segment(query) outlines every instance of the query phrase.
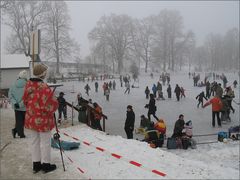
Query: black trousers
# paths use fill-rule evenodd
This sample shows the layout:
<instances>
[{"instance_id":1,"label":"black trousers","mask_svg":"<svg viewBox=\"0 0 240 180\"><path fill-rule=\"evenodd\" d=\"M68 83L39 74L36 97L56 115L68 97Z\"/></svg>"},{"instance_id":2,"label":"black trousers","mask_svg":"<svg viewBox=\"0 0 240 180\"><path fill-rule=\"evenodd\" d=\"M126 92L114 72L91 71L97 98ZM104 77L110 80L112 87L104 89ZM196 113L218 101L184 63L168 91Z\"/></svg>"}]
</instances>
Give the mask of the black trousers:
<instances>
[{"instance_id":1,"label":"black trousers","mask_svg":"<svg viewBox=\"0 0 240 180\"><path fill-rule=\"evenodd\" d=\"M232 100L229 100L227 101L229 106L230 106L230 108L232 111L233 113L235 111L233 107L232 106Z\"/></svg>"},{"instance_id":2,"label":"black trousers","mask_svg":"<svg viewBox=\"0 0 240 180\"><path fill-rule=\"evenodd\" d=\"M176 94L177 101L181 100L180 99L180 95L178 95Z\"/></svg>"},{"instance_id":3,"label":"black trousers","mask_svg":"<svg viewBox=\"0 0 240 180\"><path fill-rule=\"evenodd\" d=\"M215 116L217 116L217 120L218 126L222 126L221 125L220 112L212 111L212 126L215 127Z\"/></svg>"},{"instance_id":4,"label":"black trousers","mask_svg":"<svg viewBox=\"0 0 240 180\"><path fill-rule=\"evenodd\" d=\"M126 127L124 128L127 136L127 139L133 139L133 130L128 127Z\"/></svg>"},{"instance_id":5,"label":"black trousers","mask_svg":"<svg viewBox=\"0 0 240 180\"><path fill-rule=\"evenodd\" d=\"M15 126L14 131L18 133L17 134L21 137L22 136L24 136L24 127L25 115L25 111L19 111L15 110Z\"/></svg>"},{"instance_id":6,"label":"black trousers","mask_svg":"<svg viewBox=\"0 0 240 180\"><path fill-rule=\"evenodd\" d=\"M158 119L158 118L155 113L157 112L152 113L154 112L148 112L148 117L149 121L151 121L151 117L149 116L153 115L153 116L157 121Z\"/></svg>"},{"instance_id":7,"label":"black trousers","mask_svg":"<svg viewBox=\"0 0 240 180\"><path fill-rule=\"evenodd\" d=\"M198 103L197 107L199 108L200 103L203 108L203 100L199 100Z\"/></svg>"},{"instance_id":8,"label":"black trousers","mask_svg":"<svg viewBox=\"0 0 240 180\"><path fill-rule=\"evenodd\" d=\"M62 112L65 120L66 118L67 120L67 108L65 107L59 107L58 110L59 115L58 118L61 119L62 117Z\"/></svg>"},{"instance_id":9,"label":"black trousers","mask_svg":"<svg viewBox=\"0 0 240 180\"><path fill-rule=\"evenodd\" d=\"M100 120L96 119L93 119L92 122L91 126L93 129L97 129L98 130L103 131L102 127L101 126Z\"/></svg>"}]
</instances>

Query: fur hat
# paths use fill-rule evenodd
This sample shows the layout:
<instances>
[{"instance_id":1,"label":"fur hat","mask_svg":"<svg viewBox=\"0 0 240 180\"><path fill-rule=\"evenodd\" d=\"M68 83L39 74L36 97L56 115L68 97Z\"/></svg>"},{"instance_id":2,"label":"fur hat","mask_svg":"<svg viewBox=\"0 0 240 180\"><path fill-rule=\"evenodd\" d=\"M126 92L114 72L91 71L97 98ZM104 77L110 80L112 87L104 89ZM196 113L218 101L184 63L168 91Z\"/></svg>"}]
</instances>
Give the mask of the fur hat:
<instances>
[{"instance_id":1,"label":"fur hat","mask_svg":"<svg viewBox=\"0 0 240 180\"><path fill-rule=\"evenodd\" d=\"M24 70L20 72L18 76L20 79L28 79L27 75L28 77L28 75L26 70Z\"/></svg>"},{"instance_id":2,"label":"fur hat","mask_svg":"<svg viewBox=\"0 0 240 180\"><path fill-rule=\"evenodd\" d=\"M48 67L45 65L41 63L42 64L38 64L34 65L33 71L33 75L40 78L41 76L42 78L45 74L46 76L46 74Z\"/></svg>"}]
</instances>

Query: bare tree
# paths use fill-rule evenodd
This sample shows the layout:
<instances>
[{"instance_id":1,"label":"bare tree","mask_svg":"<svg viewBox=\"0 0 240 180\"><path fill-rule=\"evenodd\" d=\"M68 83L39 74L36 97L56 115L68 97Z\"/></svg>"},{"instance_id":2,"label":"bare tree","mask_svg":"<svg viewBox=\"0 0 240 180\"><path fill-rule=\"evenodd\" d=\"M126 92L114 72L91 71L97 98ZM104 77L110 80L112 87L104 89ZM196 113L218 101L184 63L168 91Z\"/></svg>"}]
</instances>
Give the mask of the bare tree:
<instances>
[{"instance_id":1,"label":"bare tree","mask_svg":"<svg viewBox=\"0 0 240 180\"><path fill-rule=\"evenodd\" d=\"M71 39L69 34L70 26L70 18L68 14L67 4L63 1L51 1L53 2L48 2L48 11L45 17L46 19L46 23L47 23L45 27L44 42L42 45L47 59L50 60L56 60L57 64L56 65L56 73L58 74L60 73L59 68L59 63L60 61L64 61L66 59L73 59L79 51L79 47L78 43Z\"/></svg>"},{"instance_id":2,"label":"bare tree","mask_svg":"<svg viewBox=\"0 0 240 180\"><path fill-rule=\"evenodd\" d=\"M223 56L223 38L220 34L216 34L210 33L206 38L205 46L207 47L210 58L211 64L211 70L214 71L219 70L220 66Z\"/></svg>"},{"instance_id":3,"label":"bare tree","mask_svg":"<svg viewBox=\"0 0 240 180\"><path fill-rule=\"evenodd\" d=\"M185 41L184 37L183 28L183 19L179 12L175 10L170 10L164 9L156 16L154 18L155 23L154 24L155 35L154 42L153 54L155 61L156 62L160 62L158 63L163 64L163 70L165 71L168 64L168 68L174 71L174 70L176 63L176 57L179 50L180 45Z\"/></svg>"},{"instance_id":4,"label":"bare tree","mask_svg":"<svg viewBox=\"0 0 240 180\"><path fill-rule=\"evenodd\" d=\"M130 37L131 18L129 16L125 15L119 15L111 14L111 15L107 17L105 16L101 17L96 26L89 34L89 38L98 42L103 42L107 43L103 46L107 47L111 47L110 48L114 54L113 57L115 57L118 65L118 74L119 72L120 74L123 69L123 65L124 57L131 44Z\"/></svg>"},{"instance_id":5,"label":"bare tree","mask_svg":"<svg viewBox=\"0 0 240 180\"><path fill-rule=\"evenodd\" d=\"M237 28L233 28L228 31L227 32L224 37L223 51L224 55L223 67L227 68L228 69L233 69L237 67L239 67L239 30Z\"/></svg>"},{"instance_id":6,"label":"bare tree","mask_svg":"<svg viewBox=\"0 0 240 180\"><path fill-rule=\"evenodd\" d=\"M46 12L47 8L47 3L43 1L11 1L11 5L7 6L4 7L6 7L3 11L4 16L6 16L6 19L4 20L4 24L8 26L12 30L12 34L7 38L7 44L6 49L8 53L24 53L27 55L29 54L29 50L30 34L32 30L33 25L35 30L39 28L43 25L44 21L43 14Z\"/></svg>"},{"instance_id":7,"label":"bare tree","mask_svg":"<svg viewBox=\"0 0 240 180\"><path fill-rule=\"evenodd\" d=\"M6 9L7 8L11 5L12 1L8 0L1 0L0 3L0 9L3 10L1 9Z\"/></svg>"},{"instance_id":8,"label":"bare tree","mask_svg":"<svg viewBox=\"0 0 240 180\"><path fill-rule=\"evenodd\" d=\"M131 34L133 47L134 49L133 50L135 53L137 58L139 58L139 63L140 65L140 60L144 60L142 61L145 62L145 72L147 72L148 66L149 60L150 62L153 40L154 33L153 26L153 17L151 16L138 20L133 21L133 25L131 29Z\"/></svg>"}]
</instances>

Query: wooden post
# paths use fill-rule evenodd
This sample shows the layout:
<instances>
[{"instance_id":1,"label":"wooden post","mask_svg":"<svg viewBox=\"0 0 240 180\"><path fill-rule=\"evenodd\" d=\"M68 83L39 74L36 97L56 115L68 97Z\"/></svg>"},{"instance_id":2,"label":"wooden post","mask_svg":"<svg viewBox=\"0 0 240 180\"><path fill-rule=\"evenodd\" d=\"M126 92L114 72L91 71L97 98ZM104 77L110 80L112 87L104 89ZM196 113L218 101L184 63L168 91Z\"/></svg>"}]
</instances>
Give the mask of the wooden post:
<instances>
[{"instance_id":1,"label":"wooden post","mask_svg":"<svg viewBox=\"0 0 240 180\"><path fill-rule=\"evenodd\" d=\"M90 109L91 108L87 107L87 117L88 115L87 125L91 127L90 123L91 121L90 117L91 119L90 114Z\"/></svg>"},{"instance_id":2,"label":"wooden post","mask_svg":"<svg viewBox=\"0 0 240 180\"><path fill-rule=\"evenodd\" d=\"M35 40L35 34L33 31L33 39L32 43L33 41L32 50L32 59L33 63L32 64L32 68L34 68L35 54L34 50L35 46L34 48Z\"/></svg>"},{"instance_id":3,"label":"wooden post","mask_svg":"<svg viewBox=\"0 0 240 180\"><path fill-rule=\"evenodd\" d=\"M105 117L103 117L103 130L105 133Z\"/></svg>"},{"instance_id":4,"label":"wooden post","mask_svg":"<svg viewBox=\"0 0 240 180\"><path fill-rule=\"evenodd\" d=\"M73 101L72 104L72 127L74 125L73 122Z\"/></svg>"}]
</instances>

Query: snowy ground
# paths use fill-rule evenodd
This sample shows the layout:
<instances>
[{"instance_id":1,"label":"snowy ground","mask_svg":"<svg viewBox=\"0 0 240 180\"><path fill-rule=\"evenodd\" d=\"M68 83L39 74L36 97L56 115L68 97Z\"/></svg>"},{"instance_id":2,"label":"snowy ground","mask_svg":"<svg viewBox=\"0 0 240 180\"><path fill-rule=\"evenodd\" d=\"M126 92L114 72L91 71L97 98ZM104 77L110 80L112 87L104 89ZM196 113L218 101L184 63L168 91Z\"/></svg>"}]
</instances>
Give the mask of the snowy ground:
<instances>
[{"instance_id":1,"label":"snowy ground","mask_svg":"<svg viewBox=\"0 0 240 180\"><path fill-rule=\"evenodd\" d=\"M66 128L61 128L61 137L64 140L77 141L71 137L78 138L81 144L79 150L65 151L64 156L66 171L63 172L59 150L53 149L52 154L52 162L57 164L58 168L56 171L46 174L39 173L34 176L31 171L31 158L29 150L29 138L23 139L12 139L10 131L14 123L14 117L12 109L1 109L1 149L7 142L11 142L1 153L1 178L10 179L18 178L23 179L83 179L87 178L96 179L200 179L239 179L239 141L229 141L225 143L199 144L196 149L180 150L168 150L164 148L151 149L148 144L135 140L127 140L124 130L124 124L126 116L126 105L131 104L135 112L136 118L135 127L139 127L141 114L147 114L147 110L143 106L149 102L145 99L144 90L147 84L151 88L153 83L157 83L159 76L155 74L153 80L148 75L140 77L139 88L131 89L130 95L124 94L125 88L121 88L117 79L117 91L111 91L110 98L110 102L106 101L101 88L103 81L99 81L99 93L94 93L94 82L88 82L92 90L88 98L82 89L86 83L78 82L66 82L63 87L58 88L57 93L63 90L66 94L65 98L71 102L76 100L77 93L81 92L86 99L90 98L97 102L102 106L104 114L108 116L106 123L106 130L110 135L91 129L85 125L77 123L77 112L74 113L74 122L75 126ZM211 128L211 106L204 109L196 107L197 102L194 98L205 88L193 87L193 83L186 73L178 73L171 76L171 84L173 91L176 83L185 88L187 97L177 102L174 94L172 100L157 101L157 115L165 120L167 127L167 136L171 136L174 124L179 114L183 113L185 116L185 120L192 120L194 126L193 131L194 134L205 134L216 133L222 130L227 130L230 126L239 125L239 106L233 103L236 112L231 114L232 122L228 124L223 124L222 128ZM199 142L214 141L218 140L216 136L195 139ZM226 74L229 80L229 85L231 85L234 79L238 79L237 74ZM236 97L235 100L239 103L239 89L234 89ZM144 138L140 135L134 134L134 138ZM139 167L130 163L131 161L139 163ZM112 153L120 155L120 159L116 158ZM159 175L153 172L162 172L165 176ZM163 92L166 98L166 85ZM66 136L62 133L66 133L72 137ZM202 80L205 74L201 74ZM75 93L71 93L74 87ZM28 132L26 129L26 134L28 137Z\"/></svg>"}]
</instances>

